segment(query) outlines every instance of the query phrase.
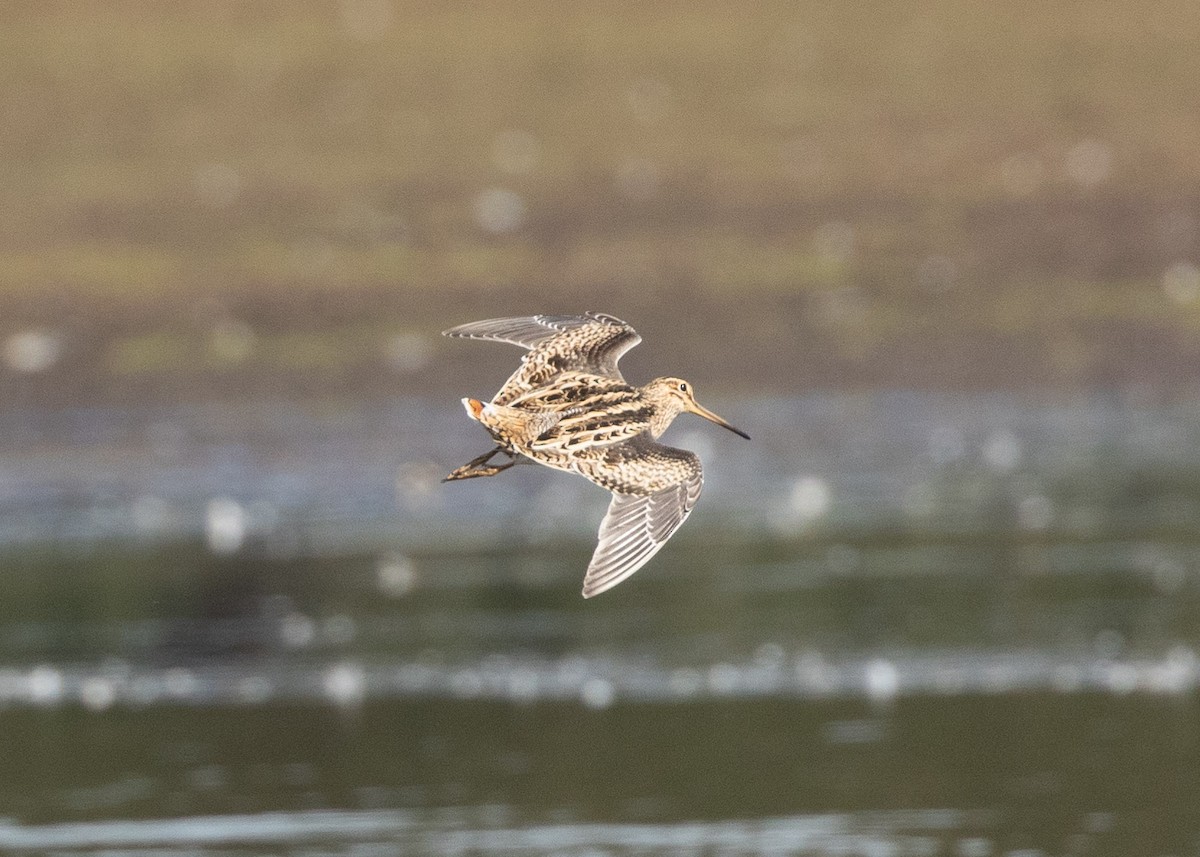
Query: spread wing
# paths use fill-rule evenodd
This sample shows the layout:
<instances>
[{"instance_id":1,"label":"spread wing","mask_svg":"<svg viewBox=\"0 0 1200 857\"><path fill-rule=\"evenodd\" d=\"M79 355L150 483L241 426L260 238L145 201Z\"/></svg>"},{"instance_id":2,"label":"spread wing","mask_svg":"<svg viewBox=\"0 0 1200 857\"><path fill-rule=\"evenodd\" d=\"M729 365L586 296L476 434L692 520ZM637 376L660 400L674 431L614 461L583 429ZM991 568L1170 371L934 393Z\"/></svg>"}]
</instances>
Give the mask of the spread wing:
<instances>
[{"instance_id":1,"label":"spread wing","mask_svg":"<svg viewBox=\"0 0 1200 857\"><path fill-rule=\"evenodd\" d=\"M500 318L469 323L443 331L446 336L505 342L529 349L520 369L509 380L504 389L519 383L527 388L544 384L563 371L576 371L624 380L616 366L622 355L641 341L640 336L626 323L612 316L601 313L588 313L580 316L539 315L528 317Z\"/></svg>"},{"instance_id":2,"label":"spread wing","mask_svg":"<svg viewBox=\"0 0 1200 857\"><path fill-rule=\"evenodd\" d=\"M583 597L588 598L614 587L645 565L686 520L701 493L703 477L699 459L693 453L659 444L644 434L626 442L598 450L579 468L584 475L615 493L599 530L599 541L584 578Z\"/></svg>"}]
</instances>

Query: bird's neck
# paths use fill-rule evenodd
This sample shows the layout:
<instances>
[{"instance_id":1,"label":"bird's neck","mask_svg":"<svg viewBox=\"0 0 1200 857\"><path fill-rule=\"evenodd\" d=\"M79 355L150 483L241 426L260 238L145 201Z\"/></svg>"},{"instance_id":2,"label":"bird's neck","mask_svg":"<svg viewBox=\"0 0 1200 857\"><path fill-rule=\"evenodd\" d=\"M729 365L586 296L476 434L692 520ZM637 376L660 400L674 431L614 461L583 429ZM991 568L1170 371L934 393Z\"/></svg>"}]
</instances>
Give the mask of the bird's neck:
<instances>
[{"instance_id":1,"label":"bird's neck","mask_svg":"<svg viewBox=\"0 0 1200 857\"><path fill-rule=\"evenodd\" d=\"M669 395L664 395L662 390L649 384L642 392L644 397L651 406L651 413L648 426L651 436L657 439L664 433L673 421L682 411L681 403L674 397Z\"/></svg>"}]
</instances>

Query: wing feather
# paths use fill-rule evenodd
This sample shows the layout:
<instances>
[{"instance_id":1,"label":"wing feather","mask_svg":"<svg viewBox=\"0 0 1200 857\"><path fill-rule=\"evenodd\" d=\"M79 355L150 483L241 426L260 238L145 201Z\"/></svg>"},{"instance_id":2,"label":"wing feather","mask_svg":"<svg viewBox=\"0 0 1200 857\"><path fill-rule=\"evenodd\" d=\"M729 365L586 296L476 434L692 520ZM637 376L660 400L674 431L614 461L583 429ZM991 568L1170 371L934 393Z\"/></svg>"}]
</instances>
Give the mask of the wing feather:
<instances>
[{"instance_id":1,"label":"wing feather","mask_svg":"<svg viewBox=\"0 0 1200 857\"><path fill-rule=\"evenodd\" d=\"M659 444L644 436L600 451L592 466L583 471L588 478L613 490L613 497L599 530L598 544L584 579L583 596L591 597L614 587L645 565L687 519L701 492L704 477L698 458L692 453ZM638 492L639 486L656 486L651 490Z\"/></svg>"},{"instance_id":2,"label":"wing feather","mask_svg":"<svg viewBox=\"0 0 1200 857\"><path fill-rule=\"evenodd\" d=\"M592 319L585 316L536 315L529 317L496 318L463 324L444 331L443 335L456 338L466 338L502 342L528 349L536 347L539 343L560 333L578 326L582 323L592 323Z\"/></svg>"},{"instance_id":3,"label":"wing feather","mask_svg":"<svg viewBox=\"0 0 1200 857\"><path fill-rule=\"evenodd\" d=\"M562 372L571 371L584 372L623 380L617 367L621 356L642 340L631 326L611 315L590 312L583 315L539 315L527 317L499 318L469 323L443 331L446 336L503 342L529 349L520 367L504 387L522 385L528 388L544 384Z\"/></svg>"}]
</instances>

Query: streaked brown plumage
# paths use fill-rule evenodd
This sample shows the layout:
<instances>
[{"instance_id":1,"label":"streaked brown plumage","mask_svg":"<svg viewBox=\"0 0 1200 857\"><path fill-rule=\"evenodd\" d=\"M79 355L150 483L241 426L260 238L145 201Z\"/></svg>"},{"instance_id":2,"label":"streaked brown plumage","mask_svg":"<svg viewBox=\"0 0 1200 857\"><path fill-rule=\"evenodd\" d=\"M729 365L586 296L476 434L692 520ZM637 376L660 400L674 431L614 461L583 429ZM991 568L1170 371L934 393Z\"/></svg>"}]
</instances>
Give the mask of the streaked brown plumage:
<instances>
[{"instance_id":1,"label":"streaked brown plumage","mask_svg":"<svg viewBox=\"0 0 1200 857\"><path fill-rule=\"evenodd\" d=\"M677 415L687 411L702 416L748 439L747 435L695 402L690 384L678 378L658 378L641 387L629 386L616 366L621 356L642 340L624 321L605 314L589 313L582 316L548 316L493 319L462 325L444 332L448 336L505 342L529 349L518 368L488 404L469 398L463 401L469 415L486 427L498 445L447 476L448 481L494 475L525 459L581 475L612 492L614 496L599 531L599 542L585 576L583 594L587 598L613 587L642 567L686 520L700 494L703 481L702 467L696 454L656 442ZM509 459L499 466L490 463L498 453Z\"/></svg>"}]
</instances>

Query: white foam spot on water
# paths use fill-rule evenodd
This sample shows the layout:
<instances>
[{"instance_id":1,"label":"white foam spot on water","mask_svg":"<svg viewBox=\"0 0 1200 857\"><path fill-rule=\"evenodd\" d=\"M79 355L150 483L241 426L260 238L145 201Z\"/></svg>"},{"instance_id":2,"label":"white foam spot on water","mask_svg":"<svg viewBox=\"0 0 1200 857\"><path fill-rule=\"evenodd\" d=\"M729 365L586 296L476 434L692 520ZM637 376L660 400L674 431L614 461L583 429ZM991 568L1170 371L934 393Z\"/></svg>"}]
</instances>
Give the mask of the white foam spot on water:
<instances>
[{"instance_id":1,"label":"white foam spot on water","mask_svg":"<svg viewBox=\"0 0 1200 857\"><path fill-rule=\"evenodd\" d=\"M1003 662L990 664L983 670L980 685L987 692L998 695L1009 692L1019 684L1019 676L1014 664Z\"/></svg>"},{"instance_id":2,"label":"white foam spot on water","mask_svg":"<svg viewBox=\"0 0 1200 857\"><path fill-rule=\"evenodd\" d=\"M429 460L405 461L398 469L395 482L397 501L405 507L414 510L424 510L435 496L443 471L439 465Z\"/></svg>"},{"instance_id":3,"label":"white foam spot on water","mask_svg":"<svg viewBox=\"0 0 1200 857\"><path fill-rule=\"evenodd\" d=\"M241 547L245 538L247 526L247 516L244 508L235 500L228 498L216 498L209 502L206 509L205 528L206 540L210 550L219 554L233 553Z\"/></svg>"},{"instance_id":4,"label":"white foam spot on water","mask_svg":"<svg viewBox=\"0 0 1200 857\"><path fill-rule=\"evenodd\" d=\"M498 187L484 190L475 198L474 209L476 223L485 231L496 234L513 232L523 225L526 215L526 202L516 191Z\"/></svg>"},{"instance_id":5,"label":"white foam spot on water","mask_svg":"<svg viewBox=\"0 0 1200 857\"><path fill-rule=\"evenodd\" d=\"M508 677L508 696L516 701L529 702L534 701L538 696L540 685L540 679L537 671L527 668L518 668L511 671Z\"/></svg>"},{"instance_id":6,"label":"white foam spot on water","mask_svg":"<svg viewBox=\"0 0 1200 857\"><path fill-rule=\"evenodd\" d=\"M1112 148L1105 142L1095 139L1084 139L1071 148L1065 158L1064 169L1068 178L1083 187L1093 187L1105 182L1113 172L1114 158Z\"/></svg>"},{"instance_id":7,"label":"white foam spot on water","mask_svg":"<svg viewBox=\"0 0 1200 857\"><path fill-rule=\"evenodd\" d=\"M3 353L4 359L8 366L15 371L28 374L40 373L49 369L57 363L62 349L61 339L56 333L43 329L30 329L10 335L5 341Z\"/></svg>"},{"instance_id":8,"label":"white foam spot on water","mask_svg":"<svg viewBox=\"0 0 1200 857\"><path fill-rule=\"evenodd\" d=\"M402 373L414 373L427 366L432 356L432 349L428 338L416 333L401 333L393 336L384 343L383 348L384 359L395 370Z\"/></svg>"},{"instance_id":9,"label":"white foam spot on water","mask_svg":"<svg viewBox=\"0 0 1200 857\"><path fill-rule=\"evenodd\" d=\"M366 677L364 669L360 665L347 663L335 666L326 671L323 680L323 687L326 694L331 700L340 705L355 705L362 701L366 690Z\"/></svg>"},{"instance_id":10,"label":"white foam spot on water","mask_svg":"<svg viewBox=\"0 0 1200 857\"><path fill-rule=\"evenodd\" d=\"M1200 295L1200 267L1188 261L1177 261L1167 268L1162 277L1162 286L1167 297L1178 304L1187 304L1194 303Z\"/></svg>"},{"instance_id":11,"label":"white foam spot on water","mask_svg":"<svg viewBox=\"0 0 1200 857\"><path fill-rule=\"evenodd\" d=\"M1050 499L1042 495L1032 495L1022 498L1019 502L1017 508L1017 516L1021 527L1026 530L1033 531L1044 531L1050 526L1054 518L1054 506Z\"/></svg>"},{"instance_id":12,"label":"white foam spot on water","mask_svg":"<svg viewBox=\"0 0 1200 857\"><path fill-rule=\"evenodd\" d=\"M192 672L183 668L173 668L166 671L163 676L163 682L167 693L174 698L184 700L192 698L199 691L199 682Z\"/></svg>"},{"instance_id":13,"label":"white foam spot on water","mask_svg":"<svg viewBox=\"0 0 1200 857\"><path fill-rule=\"evenodd\" d=\"M27 677L27 689L30 699L35 705L52 706L61 702L64 690L64 679L62 673L56 668L46 665L41 665L32 669Z\"/></svg>"},{"instance_id":14,"label":"white foam spot on water","mask_svg":"<svg viewBox=\"0 0 1200 857\"><path fill-rule=\"evenodd\" d=\"M790 508L800 523L808 523L822 517L828 512L831 501L831 493L828 483L822 478L815 476L804 476L797 479L793 485L789 498Z\"/></svg>"},{"instance_id":15,"label":"white foam spot on water","mask_svg":"<svg viewBox=\"0 0 1200 857\"><path fill-rule=\"evenodd\" d=\"M279 635L282 643L290 648L301 648L309 646L316 637L316 623L309 617L297 612L291 612L283 617L279 626Z\"/></svg>"},{"instance_id":16,"label":"white foam spot on water","mask_svg":"<svg viewBox=\"0 0 1200 857\"><path fill-rule=\"evenodd\" d=\"M990 434L983 444L982 451L984 462L993 469L1002 472L1008 472L1014 470L1021 463L1023 452L1021 441L1013 432L1007 429L997 429Z\"/></svg>"},{"instance_id":17,"label":"white foam spot on water","mask_svg":"<svg viewBox=\"0 0 1200 857\"><path fill-rule=\"evenodd\" d=\"M695 696L704 686L704 678L698 670L686 668L681 668L672 671L668 679L668 686L672 694L683 697Z\"/></svg>"},{"instance_id":18,"label":"white foam spot on water","mask_svg":"<svg viewBox=\"0 0 1200 857\"><path fill-rule=\"evenodd\" d=\"M587 680L582 686L580 692L580 698L584 705L593 709L603 709L609 707L615 699L615 689L610 681L602 678L594 677Z\"/></svg>"},{"instance_id":19,"label":"white foam spot on water","mask_svg":"<svg viewBox=\"0 0 1200 857\"><path fill-rule=\"evenodd\" d=\"M241 701L248 704L261 704L270 699L273 691L273 685L266 677L253 675L241 678L236 684L236 694Z\"/></svg>"},{"instance_id":20,"label":"white foam spot on water","mask_svg":"<svg viewBox=\"0 0 1200 857\"><path fill-rule=\"evenodd\" d=\"M963 692L966 685L966 679L965 670L959 667L948 665L940 665L935 671L933 677L933 688L939 693L951 696L955 696Z\"/></svg>"},{"instance_id":21,"label":"white foam spot on water","mask_svg":"<svg viewBox=\"0 0 1200 857\"><path fill-rule=\"evenodd\" d=\"M883 701L892 699L897 695L899 688L899 674L896 667L892 662L882 659L876 659L867 664L864 677L866 693L873 699Z\"/></svg>"},{"instance_id":22,"label":"white foam spot on water","mask_svg":"<svg viewBox=\"0 0 1200 857\"><path fill-rule=\"evenodd\" d=\"M1160 693L1182 693L1195 686L1198 665L1196 653L1186 646L1179 645L1172 648L1160 663L1152 666L1148 671L1147 682L1150 689Z\"/></svg>"},{"instance_id":23,"label":"white foam spot on water","mask_svg":"<svg viewBox=\"0 0 1200 857\"><path fill-rule=\"evenodd\" d=\"M577 655L568 655L558 663L554 676L555 683L562 688L575 688L581 685L588 673L589 666L586 659Z\"/></svg>"},{"instance_id":24,"label":"white foam spot on water","mask_svg":"<svg viewBox=\"0 0 1200 857\"><path fill-rule=\"evenodd\" d=\"M104 677L94 676L83 680L80 687L80 699L85 708L94 711L104 711L111 707L117 698L116 689L112 681Z\"/></svg>"},{"instance_id":25,"label":"white foam spot on water","mask_svg":"<svg viewBox=\"0 0 1200 857\"><path fill-rule=\"evenodd\" d=\"M406 556L399 554L394 554L381 559L376 571L377 585L381 592L393 598L399 598L408 594L416 587L417 581L416 569L412 561Z\"/></svg>"},{"instance_id":26,"label":"white foam spot on water","mask_svg":"<svg viewBox=\"0 0 1200 857\"><path fill-rule=\"evenodd\" d=\"M478 696L484 689L483 679L477 671L469 669L457 670L451 677L450 682L452 691L461 698L472 698Z\"/></svg>"},{"instance_id":27,"label":"white foam spot on water","mask_svg":"<svg viewBox=\"0 0 1200 857\"><path fill-rule=\"evenodd\" d=\"M714 693L724 695L731 694L736 690L739 676L738 668L731 664L725 663L717 663L710 667L708 673L708 687Z\"/></svg>"},{"instance_id":28,"label":"white foam spot on water","mask_svg":"<svg viewBox=\"0 0 1200 857\"><path fill-rule=\"evenodd\" d=\"M957 857L990 857L994 852L994 845L992 841L983 837L968 837L959 840L956 847Z\"/></svg>"},{"instance_id":29,"label":"white foam spot on water","mask_svg":"<svg viewBox=\"0 0 1200 857\"><path fill-rule=\"evenodd\" d=\"M1083 676L1080 669L1072 664L1061 664L1054 668L1051 680L1052 685L1056 691L1065 694L1075 693L1083 685Z\"/></svg>"},{"instance_id":30,"label":"white foam spot on water","mask_svg":"<svg viewBox=\"0 0 1200 857\"><path fill-rule=\"evenodd\" d=\"M1133 665L1124 662L1111 664L1105 672L1104 681L1107 687L1113 692L1119 695L1125 695L1134 691L1137 687L1139 677L1137 668Z\"/></svg>"},{"instance_id":31,"label":"white foam spot on water","mask_svg":"<svg viewBox=\"0 0 1200 857\"><path fill-rule=\"evenodd\" d=\"M837 671L819 652L806 652L796 658L794 670L796 678L800 685L810 692L820 695L829 693L837 688Z\"/></svg>"}]
</instances>

